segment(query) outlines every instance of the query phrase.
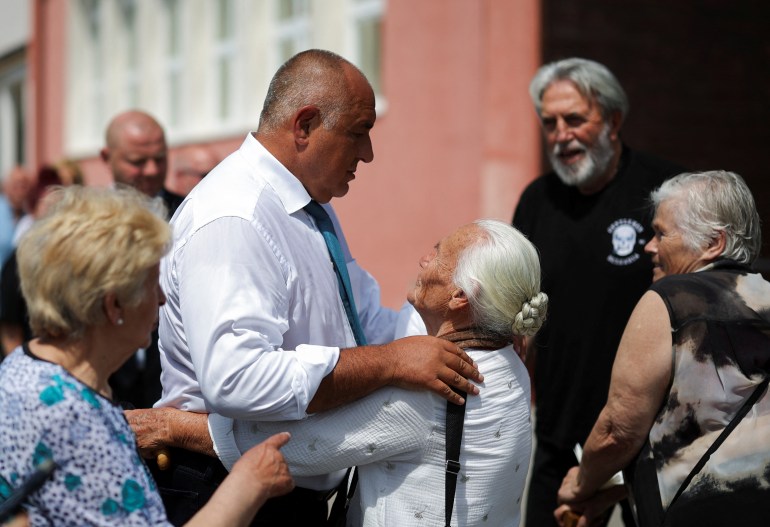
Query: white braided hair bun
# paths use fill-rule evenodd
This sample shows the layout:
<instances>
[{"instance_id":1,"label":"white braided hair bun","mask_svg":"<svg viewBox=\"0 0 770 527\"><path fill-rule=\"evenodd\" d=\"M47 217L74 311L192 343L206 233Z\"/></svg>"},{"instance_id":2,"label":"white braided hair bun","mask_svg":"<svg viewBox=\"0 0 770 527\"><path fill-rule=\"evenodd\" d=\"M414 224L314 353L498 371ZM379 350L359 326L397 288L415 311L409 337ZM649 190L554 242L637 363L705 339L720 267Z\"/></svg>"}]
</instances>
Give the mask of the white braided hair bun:
<instances>
[{"instance_id":1,"label":"white braided hair bun","mask_svg":"<svg viewBox=\"0 0 770 527\"><path fill-rule=\"evenodd\" d=\"M541 327L546 317L548 302L548 297L544 292L539 292L528 301L524 302L520 311L516 314L512 328L514 335L527 336L534 336Z\"/></svg>"}]
</instances>

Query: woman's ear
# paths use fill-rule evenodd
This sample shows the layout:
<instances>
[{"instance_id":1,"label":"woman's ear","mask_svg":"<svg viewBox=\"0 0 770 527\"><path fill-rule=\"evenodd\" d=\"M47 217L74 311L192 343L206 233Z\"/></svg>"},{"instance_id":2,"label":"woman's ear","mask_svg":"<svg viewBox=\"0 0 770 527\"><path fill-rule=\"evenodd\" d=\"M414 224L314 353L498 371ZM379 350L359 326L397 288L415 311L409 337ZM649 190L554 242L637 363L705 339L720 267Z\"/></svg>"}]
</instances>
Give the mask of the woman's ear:
<instances>
[{"instance_id":1,"label":"woman's ear","mask_svg":"<svg viewBox=\"0 0 770 527\"><path fill-rule=\"evenodd\" d=\"M104 297L103 302L103 308L108 322L115 325L121 325L123 322L123 309L116 294L112 292L108 292Z\"/></svg>"},{"instance_id":2,"label":"woman's ear","mask_svg":"<svg viewBox=\"0 0 770 527\"><path fill-rule=\"evenodd\" d=\"M723 255L726 247L726 233L722 230L718 230L716 234L710 241L703 254L702 259L709 261L714 261Z\"/></svg>"},{"instance_id":3,"label":"woman's ear","mask_svg":"<svg viewBox=\"0 0 770 527\"><path fill-rule=\"evenodd\" d=\"M449 309L454 310L459 310L467 308L469 306L467 297L462 289L456 289L452 294L451 298L449 302Z\"/></svg>"}]
</instances>

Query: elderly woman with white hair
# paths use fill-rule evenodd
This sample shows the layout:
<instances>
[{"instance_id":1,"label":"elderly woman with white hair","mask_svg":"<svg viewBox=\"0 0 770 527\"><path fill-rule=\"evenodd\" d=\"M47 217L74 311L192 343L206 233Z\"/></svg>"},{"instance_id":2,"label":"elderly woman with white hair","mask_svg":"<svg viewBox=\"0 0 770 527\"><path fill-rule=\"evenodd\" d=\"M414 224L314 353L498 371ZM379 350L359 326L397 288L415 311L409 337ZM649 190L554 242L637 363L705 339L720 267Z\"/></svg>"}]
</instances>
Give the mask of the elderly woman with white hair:
<instances>
[{"instance_id":1,"label":"elderly woman with white hair","mask_svg":"<svg viewBox=\"0 0 770 527\"><path fill-rule=\"evenodd\" d=\"M139 348L147 346L165 297L158 284L159 262L168 247L171 235L162 204L129 189L116 190L72 187L52 193L52 210L26 233L17 251L22 291L29 307L30 326L38 337L15 349L0 366L0 524L20 506L32 525L169 525L153 479L138 454L135 439L120 407L113 402L107 378ZM246 453L209 504L188 525L246 525L266 499L292 490L293 482L278 448L289 440L285 433ZM54 467L48 482L44 476Z\"/></svg>"},{"instance_id":2,"label":"elderly woman with white hair","mask_svg":"<svg viewBox=\"0 0 770 527\"><path fill-rule=\"evenodd\" d=\"M722 171L683 174L669 180L653 193L655 236L646 247L654 263L654 283L639 302L628 323L615 360L607 403L587 440L581 464L567 474L558 495L562 505L554 513L564 526L569 512L582 514L577 525L592 525L608 500L617 498L622 489L600 490L614 472L625 468L640 527L667 525L680 527L720 525L767 526L770 494L770 401L766 390L770 373L770 284L749 268L758 255L761 243L759 218L751 192L738 174Z\"/></svg>"},{"instance_id":3,"label":"elderly woman with white hair","mask_svg":"<svg viewBox=\"0 0 770 527\"><path fill-rule=\"evenodd\" d=\"M429 333L456 343L471 356L485 376L477 397L467 398L459 455L459 469L451 525L518 526L520 505L531 452L530 389L527 371L511 343L517 335L534 335L545 318L548 297L540 291L540 265L535 247L513 227L499 221L483 220L459 228L419 261L420 268L414 289L408 293L408 300L422 316ZM301 422L259 423L235 421L212 414L209 419L213 438L223 463L228 467L255 441L281 430L290 430L294 441L284 451L294 476L326 473L346 467L358 466L359 476L358 498L352 503L347 525L384 526L444 526L445 522L445 477L447 473L447 402L435 394L386 387L355 403L312 416Z\"/></svg>"},{"instance_id":4,"label":"elderly woman with white hair","mask_svg":"<svg viewBox=\"0 0 770 527\"><path fill-rule=\"evenodd\" d=\"M528 372L513 347L515 337L535 335L545 319L548 299L540 290L540 265L536 249L519 231L507 224L492 220L482 220L463 226L439 242L431 252L420 259L416 285L407 296L425 322L428 333L457 343L477 364L484 377L477 396L468 398L457 432L447 432L447 414L456 408L434 393L391 387L383 388L358 401L333 410L315 414L302 421L258 422L231 419L212 413L207 425L193 427L181 422L177 435L196 436L198 451L214 448L225 466L230 468L250 446L278 431L290 430L293 440L283 451L294 477L324 474L357 465L359 484L347 518L347 525L384 526L444 526L448 510L452 525L519 526L521 501L531 453L530 390ZM149 433L141 442L147 456L163 445L163 434ZM444 500L448 470L456 475L454 499ZM185 413L174 409L139 410L164 413L171 429L180 422L168 415ZM447 441L454 443L459 438L459 455L447 450Z\"/></svg>"}]
</instances>

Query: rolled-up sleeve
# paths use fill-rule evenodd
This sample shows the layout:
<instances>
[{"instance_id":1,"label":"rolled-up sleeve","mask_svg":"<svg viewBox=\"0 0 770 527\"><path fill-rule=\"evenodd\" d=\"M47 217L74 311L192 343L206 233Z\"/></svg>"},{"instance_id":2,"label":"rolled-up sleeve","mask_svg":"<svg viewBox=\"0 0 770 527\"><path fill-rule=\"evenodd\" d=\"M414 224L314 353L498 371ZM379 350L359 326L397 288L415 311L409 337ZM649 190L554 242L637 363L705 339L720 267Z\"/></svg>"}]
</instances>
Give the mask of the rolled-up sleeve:
<instances>
[{"instance_id":1,"label":"rolled-up sleeve","mask_svg":"<svg viewBox=\"0 0 770 527\"><path fill-rule=\"evenodd\" d=\"M208 410L233 418L268 420L302 419L306 414L306 409L323 378L332 371L339 357L339 348L307 344L299 345L294 349L283 349L283 335L289 328L290 293L287 285L291 274L290 266L277 249L251 222L239 217L223 217L215 220L197 230L175 256L180 309L191 360Z\"/></svg>"}]
</instances>

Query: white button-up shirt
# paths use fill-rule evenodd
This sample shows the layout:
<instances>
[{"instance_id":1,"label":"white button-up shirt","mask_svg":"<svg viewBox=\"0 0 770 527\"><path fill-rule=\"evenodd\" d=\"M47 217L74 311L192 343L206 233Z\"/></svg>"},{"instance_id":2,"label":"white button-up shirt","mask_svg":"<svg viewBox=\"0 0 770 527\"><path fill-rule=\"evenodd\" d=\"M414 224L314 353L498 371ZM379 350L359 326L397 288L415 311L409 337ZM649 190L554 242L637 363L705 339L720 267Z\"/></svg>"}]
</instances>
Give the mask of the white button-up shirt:
<instances>
[{"instance_id":1,"label":"white button-up shirt","mask_svg":"<svg viewBox=\"0 0 770 527\"><path fill-rule=\"evenodd\" d=\"M159 323L163 394L156 407L171 406L191 411L218 413L229 417L264 421L302 419L322 379L335 367L340 349L356 345L338 290L337 281L324 239L303 207L311 200L301 183L249 133L240 149L226 158L190 193L171 221L174 231L172 250L161 264L161 284L168 301L161 309ZM396 313L380 306L379 288L375 280L353 261L333 209L325 205L335 225L343 248L363 329L370 344L393 340Z\"/></svg>"}]
</instances>

